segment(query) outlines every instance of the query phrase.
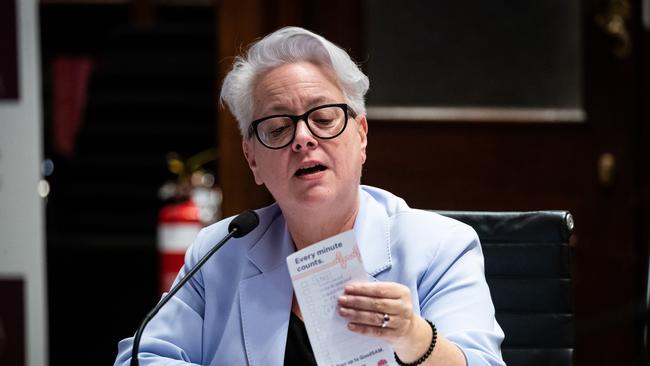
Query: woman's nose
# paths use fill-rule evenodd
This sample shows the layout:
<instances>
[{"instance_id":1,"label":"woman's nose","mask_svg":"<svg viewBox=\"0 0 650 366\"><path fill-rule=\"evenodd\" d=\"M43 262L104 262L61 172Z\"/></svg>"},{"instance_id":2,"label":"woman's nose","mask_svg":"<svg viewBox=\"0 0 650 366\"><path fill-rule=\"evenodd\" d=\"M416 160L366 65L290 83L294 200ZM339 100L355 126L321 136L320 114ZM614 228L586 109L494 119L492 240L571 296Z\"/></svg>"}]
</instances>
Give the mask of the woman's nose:
<instances>
[{"instance_id":1,"label":"woman's nose","mask_svg":"<svg viewBox=\"0 0 650 366\"><path fill-rule=\"evenodd\" d=\"M315 136L311 133L305 121L301 120L297 122L294 141L292 143L292 150L299 151L304 148L313 148L318 145L318 141Z\"/></svg>"}]
</instances>

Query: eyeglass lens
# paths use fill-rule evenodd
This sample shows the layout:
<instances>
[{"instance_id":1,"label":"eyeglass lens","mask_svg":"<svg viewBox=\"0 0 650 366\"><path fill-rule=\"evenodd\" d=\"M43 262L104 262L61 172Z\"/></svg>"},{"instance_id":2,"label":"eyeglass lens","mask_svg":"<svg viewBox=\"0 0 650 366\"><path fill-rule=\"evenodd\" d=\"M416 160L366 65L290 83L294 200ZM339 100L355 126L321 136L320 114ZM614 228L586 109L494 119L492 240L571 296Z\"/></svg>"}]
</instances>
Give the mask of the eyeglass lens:
<instances>
[{"instance_id":1,"label":"eyeglass lens","mask_svg":"<svg viewBox=\"0 0 650 366\"><path fill-rule=\"evenodd\" d=\"M345 112L343 108L339 106L326 106L311 111L307 116L306 119L310 132L317 137L322 139L326 139L334 137L340 133L345 124ZM284 116L270 118L264 120L257 125L257 132L258 136L263 143L270 147L281 147L290 143L294 136L294 131L298 123L293 122L292 117Z\"/></svg>"}]
</instances>

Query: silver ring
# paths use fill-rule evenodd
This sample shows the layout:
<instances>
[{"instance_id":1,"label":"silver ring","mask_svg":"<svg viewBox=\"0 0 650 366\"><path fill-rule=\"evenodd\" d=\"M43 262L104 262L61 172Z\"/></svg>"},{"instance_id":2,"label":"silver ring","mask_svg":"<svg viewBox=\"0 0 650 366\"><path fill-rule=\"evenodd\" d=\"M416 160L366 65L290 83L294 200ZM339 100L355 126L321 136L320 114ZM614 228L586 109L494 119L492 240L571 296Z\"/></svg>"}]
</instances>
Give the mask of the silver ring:
<instances>
[{"instance_id":1,"label":"silver ring","mask_svg":"<svg viewBox=\"0 0 650 366\"><path fill-rule=\"evenodd\" d=\"M390 316L386 313L384 313L383 317L383 321L381 325L381 328L386 328L388 325L389 320L390 322Z\"/></svg>"}]
</instances>

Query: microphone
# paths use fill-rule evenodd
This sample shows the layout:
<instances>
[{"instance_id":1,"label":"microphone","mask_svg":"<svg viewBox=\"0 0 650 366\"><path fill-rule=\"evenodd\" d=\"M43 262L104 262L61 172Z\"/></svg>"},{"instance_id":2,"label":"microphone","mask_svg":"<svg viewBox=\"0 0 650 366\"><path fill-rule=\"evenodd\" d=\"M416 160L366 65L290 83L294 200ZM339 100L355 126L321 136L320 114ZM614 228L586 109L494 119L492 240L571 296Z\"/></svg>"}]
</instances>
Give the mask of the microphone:
<instances>
[{"instance_id":1,"label":"microphone","mask_svg":"<svg viewBox=\"0 0 650 366\"><path fill-rule=\"evenodd\" d=\"M130 366L139 366L138 356L139 350L139 345L144 328L148 323L157 313L178 291L203 265L223 244L233 237L238 238L245 236L255 228L259 223L259 217L253 210L245 210L232 220L228 227L228 234L197 262L197 263L163 298L146 316L138 329L134 338L131 356Z\"/></svg>"}]
</instances>

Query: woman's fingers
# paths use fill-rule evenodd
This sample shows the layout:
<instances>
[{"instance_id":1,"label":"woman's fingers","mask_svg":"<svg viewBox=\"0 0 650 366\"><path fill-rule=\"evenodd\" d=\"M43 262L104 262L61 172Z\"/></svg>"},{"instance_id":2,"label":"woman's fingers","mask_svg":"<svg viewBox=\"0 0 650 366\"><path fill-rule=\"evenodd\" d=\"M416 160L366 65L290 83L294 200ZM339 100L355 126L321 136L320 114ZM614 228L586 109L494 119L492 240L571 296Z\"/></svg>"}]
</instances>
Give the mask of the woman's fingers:
<instances>
[{"instance_id":1,"label":"woman's fingers","mask_svg":"<svg viewBox=\"0 0 650 366\"><path fill-rule=\"evenodd\" d=\"M369 282L367 283L351 283L345 286L345 294L382 298L386 298L399 299L410 292L406 286L397 283L387 282Z\"/></svg>"},{"instance_id":2,"label":"woman's fingers","mask_svg":"<svg viewBox=\"0 0 650 366\"><path fill-rule=\"evenodd\" d=\"M338 309L340 314L351 322L360 325L365 325L389 329L393 329L398 328L403 321L400 317L391 315L387 313L379 313L370 311L358 310L353 308L341 307Z\"/></svg>"},{"instance_id":3,"label":"woman's fingers","mask_svg":"<svg viewBox=\"0 0 650 366\"><path fill-rule=\"evenodd\" d=\"M354 283L346 285L344 294L339 297L338 302L340 315L349 321L348 326L353 332L381 337L390 340L396 340L408 333L412 327L413 315L410 291L407 287L397 283L387 282L377 282L375 283Z\"/></svg>"},{"instance_id":4,"label":"woman's fingers","mask_svg":"<svg viewBox=\"0 0 650 366\"><path fill-rule=\"evenodd\" d=\"M338 300L339 306L378 313L381 315L386 314L398 316L410 316L412 309L410 291L407 287L400 284L388 282L378 282L376 283L354 283L346 285L344 294L340 296Z\"/></svg>"},{"instance_id":5,"label":"woman's fingers","mask_svg":"<svg viewBox=\"0 0 650 366\"><path fill-rule=\"evenodd\" d=\"M338 302L340 306L355 309L368 311L382 314L386 313L391 314L398 314L406 310L402 305L402 299L392 299L372 297L352 295L343 295L339 297Z\"/></svg>"}]
</instances>

